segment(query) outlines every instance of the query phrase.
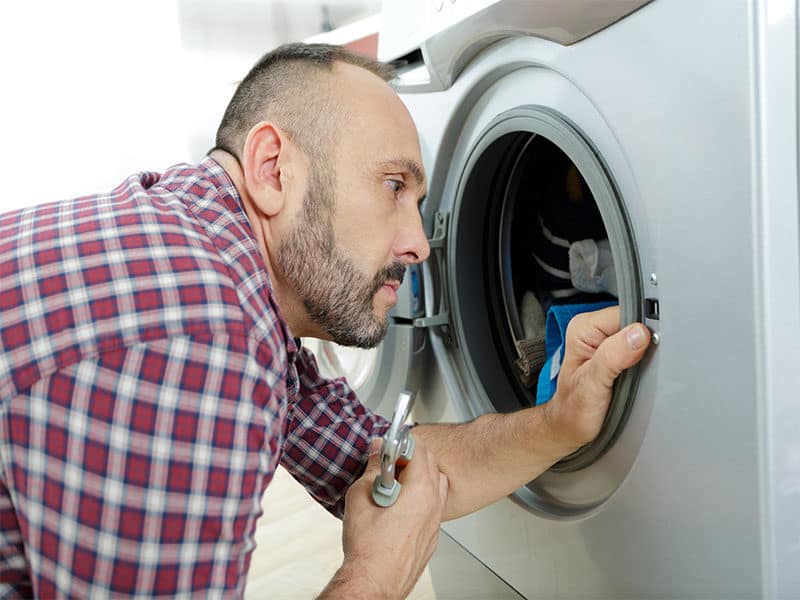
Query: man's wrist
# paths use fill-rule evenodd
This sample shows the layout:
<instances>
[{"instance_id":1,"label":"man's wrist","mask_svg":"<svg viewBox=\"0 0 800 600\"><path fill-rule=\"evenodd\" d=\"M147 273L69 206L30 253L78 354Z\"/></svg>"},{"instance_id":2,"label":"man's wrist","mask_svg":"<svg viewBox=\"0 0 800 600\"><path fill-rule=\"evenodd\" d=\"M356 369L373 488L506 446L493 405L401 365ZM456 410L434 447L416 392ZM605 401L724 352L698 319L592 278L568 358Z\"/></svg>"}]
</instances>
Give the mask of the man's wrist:
<instances>
[{"instance_id":1,"label":"man's wrist","mask_svg":"<svg viewBox=\"0 0 800 600\"><path fill-rule=\"evenodd\" d=\"M560 403L558 398L554 396L550 401L541 406L541 415L544 434L540 440L547 440L548 445L545 451L550 458L555 462L579 449L583 444L572 438L570 428L563 427L563 419L559 413Z\"/></svg>"},{"instance_id":2,"label":"man's wrist","mask_svg":"<svg viewBox=\"0 0 800 600\"><path fill-rule=\"evenodd\" d=\"M346 559L329 583L316 600L367 600L389 598L388 594L369 576L367 566Z\"/></svg>"}]
</instances>

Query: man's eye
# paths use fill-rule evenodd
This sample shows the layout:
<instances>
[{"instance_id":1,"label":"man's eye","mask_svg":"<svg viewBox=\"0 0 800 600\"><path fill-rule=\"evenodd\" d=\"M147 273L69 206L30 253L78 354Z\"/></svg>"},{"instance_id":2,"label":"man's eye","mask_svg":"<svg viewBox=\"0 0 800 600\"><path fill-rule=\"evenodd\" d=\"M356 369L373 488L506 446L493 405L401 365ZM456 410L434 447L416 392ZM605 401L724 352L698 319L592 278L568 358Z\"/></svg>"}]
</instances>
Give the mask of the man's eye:
<instances>
[{"instance_id":1,"label":"man's eye","mask_svg":"<svg viewBox=\"0 0 800 600\"><path fill-rule=\"evenodd\" d=\"M391 180L386 180L394 194L398 194L404 187L404 182L397 180Z\"/></svg>"}]
</instances>

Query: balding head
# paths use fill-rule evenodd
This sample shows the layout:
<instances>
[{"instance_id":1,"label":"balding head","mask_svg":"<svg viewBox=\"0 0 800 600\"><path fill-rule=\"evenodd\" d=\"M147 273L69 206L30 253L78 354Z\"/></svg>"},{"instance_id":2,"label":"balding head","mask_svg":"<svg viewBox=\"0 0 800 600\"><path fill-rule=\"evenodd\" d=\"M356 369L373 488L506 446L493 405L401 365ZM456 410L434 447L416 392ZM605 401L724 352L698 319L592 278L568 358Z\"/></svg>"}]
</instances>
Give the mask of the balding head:
<instances>
[{"instance_id":1,"label":"balding head","mask_svg":"<svg viewBox=\"0 0 800 600\"><path fill-rule=\"evenodd\" d=\"M355 66L387 82L394 77L394 69L388 65L351 52L338 45L291 43L280 46L263 56L240 83L227 108L217 132L215 148L223 150L241 159L241 151L250 129L261 121L269 120L279 127L313 160L325 159L328 150L325 146L332 139L346 113L342 110L333 77L335 63L343 63Z\"/></svg>"}]
</instances>

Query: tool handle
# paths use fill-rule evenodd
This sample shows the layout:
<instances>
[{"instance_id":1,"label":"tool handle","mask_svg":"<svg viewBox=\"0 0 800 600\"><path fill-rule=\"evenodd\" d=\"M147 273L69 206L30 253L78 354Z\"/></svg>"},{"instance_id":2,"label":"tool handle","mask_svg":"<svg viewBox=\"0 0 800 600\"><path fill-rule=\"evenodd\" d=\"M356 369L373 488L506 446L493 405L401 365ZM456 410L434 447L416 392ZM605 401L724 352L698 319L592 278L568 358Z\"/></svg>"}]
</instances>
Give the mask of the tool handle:
<instances>
[{"instance_id":1,"label":"tool handle","mask_svg":"<svg viewBox=\"0 0 800 600\"><path fill-rule=\"evenodd\" d=\"M409 432L410 428L406 427L402 433L402 441L400 447L399 454L397 458L396 465L400 467L405 467L410 462L413 457L415 448L415 443L413 435Z\"/></svg>"},{"instance_id":2,"label":"tool handle","mask_svg":"<svg viewBox=\"0 0 800 600\"><path fill-rule=\"evenodd\" d=\"M384 507L388 507L394 504L398 497L402 486L398 480L393 477L389 486L384 485L381 475L377 475L374 480L372 490L372 495L373 499L378 506ZM394 466L402 468L408 464L413 457L415 444L413 436L405 430L405 439L399 455Z\"/></svg>"},{"instance_id":3,"label":"tool handle","mask_svg":"<svg viewBox=\"0 0 800 600\"><path fill-rule=\"evenodd\" d=\"M381 447L381 473L375 479L372 490L372 497L378 506L387 507L392 505L396 500L400 492L401 486L395 476L398 467L404 468L413 457L414 449L414 441L408 427L404 425L414 401L414 393L403 389L398 398L390 427L383 439Z\"/></svg>"}]
</instances>

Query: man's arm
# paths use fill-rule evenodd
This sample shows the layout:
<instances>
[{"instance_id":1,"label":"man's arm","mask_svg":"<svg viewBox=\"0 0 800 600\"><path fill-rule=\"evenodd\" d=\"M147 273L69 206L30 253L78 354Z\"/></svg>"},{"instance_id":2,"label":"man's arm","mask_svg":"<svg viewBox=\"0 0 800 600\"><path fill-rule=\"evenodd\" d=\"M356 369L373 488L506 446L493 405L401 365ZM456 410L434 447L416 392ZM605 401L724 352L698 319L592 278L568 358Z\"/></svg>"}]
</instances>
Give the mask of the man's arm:
<instances>
[{"instance_id":1,"label":"man's arm","mask_svg":"<svg viewBox=\"0 0 800 600\"><path fill-rule=\"evenodd\" d=\"M506 496L541 473L573 449L557 440L552 427L548 424L545 406L526 409L510 414L487 414L465 424L443 424L421 425L414 428L414 435L426 443L435 457L441 472L447 476L449 482L448 501L443 513L443 521L471 513Z\"/></svg>"},{"instance_id":2,"label":"man's arm","mask_svg":"<svg viewBox=\"0 0 800 600\"><path fill-rule=\"evenodd\" d=\"M572 320L567 331L565 356L554 398L544 405L508 414L486 414L466 424L419 425L414 430L414 435L423 441L434 456L440 470L448 478L449 488L443 519L452 519L475 511L507 495L534 478L560 459L594 439L599 432L611 398L613 382L622 371L634 365L642 358L650 339L648 330L642 324L632 324L619 332L619 308L613 307L600 311L579 315Z\"/></svg>"}]
</instances>

